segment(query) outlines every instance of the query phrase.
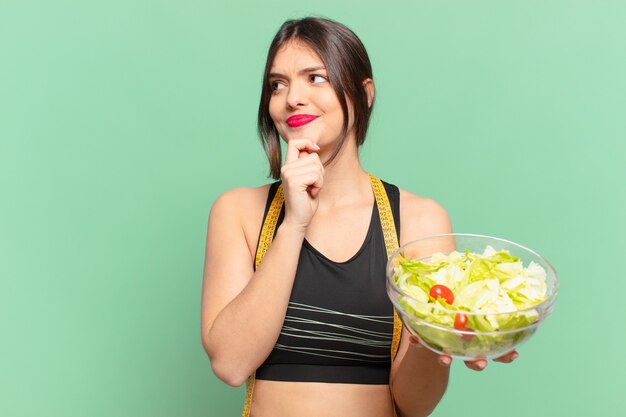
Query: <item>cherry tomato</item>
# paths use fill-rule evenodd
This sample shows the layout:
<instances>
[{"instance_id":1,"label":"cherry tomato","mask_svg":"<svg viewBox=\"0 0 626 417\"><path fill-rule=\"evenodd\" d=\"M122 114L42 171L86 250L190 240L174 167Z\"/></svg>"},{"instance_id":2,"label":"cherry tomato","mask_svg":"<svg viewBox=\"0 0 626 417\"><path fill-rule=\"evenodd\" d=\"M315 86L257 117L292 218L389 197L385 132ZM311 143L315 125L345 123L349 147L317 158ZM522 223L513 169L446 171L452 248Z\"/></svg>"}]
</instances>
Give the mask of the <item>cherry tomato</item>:
<instances>
[{"instance_id":1,"label":"cherry tomato","mask_svg":"<svg viewBox=\"0 0 626 417\"><path fill-rule=\"evenodd\" d=\"M463 333L460 335L461 339L468 341L469 340L471 340L474 336L474 335L470 333ZM466 331L471 332L472 330L468 328L466 328L462 330Z\"/></svg>"},{"instance_id":2,"label":"cherry tomato","mask_svg":"<svg viewBox=\"0 0 626 417\"><path fill-rule=\"evenodd\" d=\"M430 296L435 300L440 297L444 299L449 305L452 305L454 300L454 296L451 290L447 287L443 285L434 285L429 292Z\"/></svg>"},{"instance_id":3,"label":"cherry tomato","mask_svg":"<svg viewBox=\"0 0 626 417\"><path fill-rule=\"evenodd\" d=\"M460 330L465 330L466 328L467 320L467 315L461 313L457 313L455 316L454 324L454 328Z\"/></svg>"},{"instance_id":4,"label":"cherry tomato","mask_svg":"<svg viewBox=\"0 0 626 417\"><path fill-rule=\"evenodd\" d=\"M472 331L472 329L466 327L468 319L466 314L458 313L455 316L454 324L454 328L458 330L465 331ZM469 340L473 338L473 335L471 334L462 333L460 336L463 340Z\"/></svg>"},{"instance_id":5,"label":"cherry tomato","mask_svg":"<svg viewBox=\"0 0 626 417\"><path fill-rule=\"evenodd\" d=\"M471 340L474 336L473 334L465 333L464 333L460 335L461 339L466 340L466 341ZM466 331L472 331L469 329L463 329Z\"/></svg>"}]
</instances>

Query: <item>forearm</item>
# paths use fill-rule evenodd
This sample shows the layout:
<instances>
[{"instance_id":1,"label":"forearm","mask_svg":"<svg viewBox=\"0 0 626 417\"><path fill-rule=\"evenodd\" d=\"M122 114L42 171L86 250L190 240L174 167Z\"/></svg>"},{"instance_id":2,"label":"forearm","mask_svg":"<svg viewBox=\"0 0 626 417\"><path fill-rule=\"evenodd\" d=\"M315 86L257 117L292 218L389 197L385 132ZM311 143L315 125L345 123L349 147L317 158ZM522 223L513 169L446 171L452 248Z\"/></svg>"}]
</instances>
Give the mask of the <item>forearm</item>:
<instances>
[{"instance_id":1,"label":"forearm","mask_svg":"<svg viewBox=\"0 0 626 417\"><path fill-rule=\"evenodd\" d=\"M394 376L392 385L394 400L400 417L421 417L430 415L441 399L447 387L449 375L449 367L440 365L436 354L425 348L410 346Z\"/></svg>"},{"instance_id":2,"label":"forearm","mask_svg":"<svg viewBox=\"0 0 626 417\"><path fill-rule=\"evenodd\" d=\"M304 231L293 228L283 224L278 228L276 236L261 263L248 284L217 316L210 329L206 329L206 349L211 359L212 366L216 375L231 385L241 385L249 375L253 373L270 353L280 333L286 312L293 284L300 251L304 238Z\"/></svg>"}]
</instances>

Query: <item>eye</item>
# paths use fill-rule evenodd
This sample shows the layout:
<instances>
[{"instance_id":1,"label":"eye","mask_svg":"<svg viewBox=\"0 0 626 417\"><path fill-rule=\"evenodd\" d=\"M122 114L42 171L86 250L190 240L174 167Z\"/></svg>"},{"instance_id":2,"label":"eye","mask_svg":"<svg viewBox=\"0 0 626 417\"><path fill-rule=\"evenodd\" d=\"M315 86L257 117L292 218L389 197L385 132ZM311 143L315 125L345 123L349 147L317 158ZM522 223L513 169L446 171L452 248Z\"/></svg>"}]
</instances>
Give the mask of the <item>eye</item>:
<instances>
[{"instance_id":1,"label":"eye","mask_svg":"<svg viewBox=\"0 0 626 417\"><path fill-rule=\"evenodd\" d=\"M328 81L328 78L324 76L316 74L311 74L310 77L310 82L315 83L313 84L323 83Z\"/></svg>"},{"instance_id":2,"label":"eye","mask_svg":"<svg viewBox=\"0 0 626 417\"><path fill-rule=\"evenodd\" d=\"M283 83L279 81L270 81L270 86L272 91L277 91L285 87L284 83Z\"/></svg>"}]
</instances>

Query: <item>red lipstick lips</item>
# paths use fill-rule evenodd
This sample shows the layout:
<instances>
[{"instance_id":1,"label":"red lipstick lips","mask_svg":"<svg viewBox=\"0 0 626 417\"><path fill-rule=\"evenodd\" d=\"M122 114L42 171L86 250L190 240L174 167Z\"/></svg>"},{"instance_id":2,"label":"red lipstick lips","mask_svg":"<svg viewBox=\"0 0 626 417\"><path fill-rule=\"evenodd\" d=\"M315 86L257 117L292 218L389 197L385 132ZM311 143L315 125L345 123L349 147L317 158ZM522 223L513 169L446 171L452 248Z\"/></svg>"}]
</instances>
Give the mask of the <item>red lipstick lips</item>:
<instances>
[{"instance_id":1,"label":"red lipstick lips","mask_svg":"<svg viewBox=\"0 0 626 417\"><path fill-rule=\"evenodd\" d=\"M294 115L290 117L287 119L287 123L290 127L294 128L302 126L307 124L311 122L317 118L318 116L306 114L297 114L299 115Z\"/></svg>"}]
</instances>

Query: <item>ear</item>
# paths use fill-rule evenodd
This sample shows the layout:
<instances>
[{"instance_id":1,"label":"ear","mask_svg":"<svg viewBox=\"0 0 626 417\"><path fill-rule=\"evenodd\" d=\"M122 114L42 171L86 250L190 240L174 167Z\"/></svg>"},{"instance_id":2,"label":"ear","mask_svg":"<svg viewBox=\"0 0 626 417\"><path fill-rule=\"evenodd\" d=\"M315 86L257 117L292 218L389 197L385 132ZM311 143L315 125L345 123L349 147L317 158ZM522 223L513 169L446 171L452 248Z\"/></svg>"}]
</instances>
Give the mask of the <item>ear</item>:
<instances>
[{"instance_id":1,"label":"ear","mask_svg":"<svg viewBox=\"0 0 626 417\"><path fill-rule=\"evenodd\" d=\"M366 91L368 102L368 107L372 108L371 107L373 103L374 99L375 88L373 80L371 78L367 78L369 79L364 80L362 84Z\"/></svg>"}]
</instances>

